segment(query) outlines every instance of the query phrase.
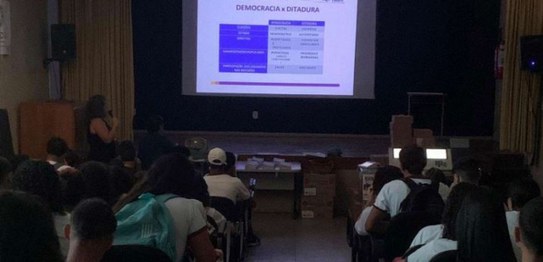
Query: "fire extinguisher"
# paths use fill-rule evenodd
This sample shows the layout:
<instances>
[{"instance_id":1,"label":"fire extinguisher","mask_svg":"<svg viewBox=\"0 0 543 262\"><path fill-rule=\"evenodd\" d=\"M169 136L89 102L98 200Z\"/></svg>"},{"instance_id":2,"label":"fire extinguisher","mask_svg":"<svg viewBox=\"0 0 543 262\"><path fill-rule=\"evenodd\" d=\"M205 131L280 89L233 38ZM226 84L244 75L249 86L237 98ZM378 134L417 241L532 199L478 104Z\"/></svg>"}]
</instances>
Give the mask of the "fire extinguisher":
<instances>
[{"instance_id":1,"label":"fire extinguisher","mask_svg":"<svg viewBox=\"0 0 543 262\"><path fill-rule=\"evenodd\" d=\"M495 52L495 59L494 68L495 78L499 80L503 79L504 61L505 55L505 51L504 53L505 48L504 41L503 41L496 47Z\"/></svg>"}]
</instances>

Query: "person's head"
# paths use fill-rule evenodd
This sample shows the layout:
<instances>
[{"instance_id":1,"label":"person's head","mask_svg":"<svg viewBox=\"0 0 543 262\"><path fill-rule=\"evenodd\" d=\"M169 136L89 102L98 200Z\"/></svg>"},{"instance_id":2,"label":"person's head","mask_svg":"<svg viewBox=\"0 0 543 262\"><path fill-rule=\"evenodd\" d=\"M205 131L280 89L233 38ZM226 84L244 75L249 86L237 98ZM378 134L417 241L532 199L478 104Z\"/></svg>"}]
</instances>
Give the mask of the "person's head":
<instances>
[{"instance_id":1,"label":"person's head","mask_svg":"<svg viewBox=\"0 0 543 262\"><path fill-rule=\"evenodd\" d=\"M486 190L477 190L468 194L462 202L460 210L458 212L455 232L458 245L458 261L515 261L506 221L504 208L498 197Z\"/></svg>"},{"instance_id":2,"label":"person's head","mask_svg":"<svg viewBox=\"0 0 543 262\"><path fill-rule=\"evenodd\" d=\"M425 172L425 176L431 180L432 182L432 184L437 184L442 183L448 186L450 183L446 177L443 171L437 168L431 168Z\"/></svg>"},{"instance_id":3,"label":"person's head","mask_svg":"<svg viewBox=\"0 0 543 262\"><path fill-rule=\"evenodd\" d=\"M0 191L0 261L63 261L58 240L56 233L52 216L49 210L38 197L27 193L16 191Z\"/></svg>"},{"instance_id":4,"label":"person's head","mask_svg":"<svg viewBox=\"0 0 543 262\"><path fill-rule=\"evenodd\" d=\"M86 109L87 117L90 120L94 118L103 118L107 116L107 112L106 99L103 95L95 95L91 97L90 97L86 105Z\"/></svg>"},{"instance_id":5,"label":"person's head","mask_svg":"<svg viewBox=\"0 0 543 262\"><path fill-rule=\"evenodd\" d=\"M126 161L134 161L136 157L136 150L134 145L132 141L128 140L123 140L125 141L120 142L117 149L118 150L118 154L123 162Z\"/></svg>"},{"instance_id":6,"label":"person's head","mask_svg":"<svg viewBox=\"0 0 543 262\"><path fill-rule=\"evenodd\" d=\"M86 255L82 254L72 254L75 252L80 252L84 249L90 249L91 253L98 253L100 257L111 247L113 240L113 235L117 226L117 222L110 206L103 199L94 198L84 200L77 205L71 214L71 218L70 225L65 226L65 237L70 240L70 255L76 257Z\"/></svg>"},{"instance_id":7,"label":"person's head","mask_svg":"<svg viewBox=\"0 0 543 262\"><path fill-rule=\"evenodd\" d=\"M508 187L508 193L507 204L510 209L519 210L529 201L534 198L541 196L539 185L533 179L527 178L518 179L511 182Z\"/></svg>"},{"instance_id":8,"label":"person's head","mask_svg":"<svg viewBox=\"0 0 543 262\"><path fill-rule=\"evenodd\" d=\"M470 193L480 189L477 185L466 183L461 183L454 186L448 196L444 209L442 217L442 224L444 227L442 237L452 240L456 240L456 221L458 212L465 197Z\"/></svg>"},{"instance_id":9,"label":"person's head","mask_svg":"<svg viewBox=\"0 0 543 262\"><path fill-rule=\"evenodd\" d=\"M401 171L398 167L387 165L388 166L379 167L376 172L374 178L372 186L372 192L375 196L379 193L383 186L389 182L398 179L402 179L403 175Z\"/></svg>"},{"instance_id":10,"label":"person's head","mask_svg":"<svg viewBox=\"0 0 543 262\"><path fill-rule=\"evenodd\" d=\"M61 138L57 137L53 137L48 141L47 146L47 154L57 157L61 157L65 155L69 149L67 143Z\"/></svg>"},{"instance_id":11,"label":"person's head","mask_svg":"<svg viewBox=\"0 0 543 262\"><path fill-rule=\"evenodd\" d=\"M102 199L109 203L113 202L112 191L112 187L110 175L108 168L109 167L100 162L93 161L89 161L81 165L80 170L82 178L84 185L84 190L83 197L84 199L97 197Z\"/></svg>"},{"instance_id":12,"label":"person's head","mask_svg":"<svg viewBox=\"0 0 543 262\"><path fill-rule=\"evenodd\" d=\"M63 209L61 199L61 192L59 176L52 165L44 161L27 160L20 165L15 171L12 177L12 184L14 189L27 192L38 196L44 200L52 212L57 212L62 213Z\"/></svg>"},{"instance_id":13,"label":"person's head","mask_svg":"<svg viewBox=\"0 0 543 262\"><path fill-rule=\"evenodd\" d=\"M149 117L146 122L146 128L148 133L156 133L162 130L164 126L164 122L163 118L159 115L153 115Z\"/></svg>"},{"instance_id":14,"label":"person's head","mask_svg":"<svg viewBox=\"0 0 543 262\"><path fill-rule=\"evenodd\" d=\"M515 229L515 239L523 254L523 256L532 256L538 258L543 258L543 197L538 197L528 201L520 211L519 220L519 227Z\"/></svg>"},{"instance_id":15,"label":"person's head","mask_svg":"<svg viewBox=\"0 0 543 262\"><path fill-rule=\"evenodd\" d=\"M117 199L123 194L128 193L134 184L135 178L125 169L121 167L115 166L110 167L113 193L113 199Z\"/></svg>"},{"instance_id":16,"label":"person's head","mask_svg":"<svg viewBox=\"0 0 543 262\"><path fill-rule=\"evenodd\" d=\"M423 148L416 145L410 145L402 148L399 154L399 158L402 170L407 172L411 175L421 175L423 170L427 163L427 159L425 150Z\"/></svg>"},{"instance_id":17,"label":"person's head","mask_svg":"<svg viewBox=\"0 0 543 262\"><path fill-rule=\"evenodd\" d=\"M227 159L226 152L222 149L217 147L212 149L211 149L208 154L208 158L210 173L217 172L225 172L227 167Z\"/></svg>"},{"instance_id":18,"label":"person's head","mask_svg":"<svg viewBox=\"0 0 543 262\"><path fill-rule=\"evenodd\" d=\"M18 168L20 164L28 160L30 160L30 158L28 155L22 154L18 154L20 155L16 155L12 156L9 160L12 168L12 171L16 170Z\"/></svg>"},{"instance_id":19,"label":"person's head","mask_svg":"<svg viewBox=\"0 0 543 262\"><path fill-rule=\"evenodd\" d=\"M192 192L195 173L191 162L180 154L170 154L161 157L153 164L147 174L148 178L149 192L158 195L170 193L171 194L175 194L179 196L187 196Z\"/></svg>"},{"instance_id":20,"label":"person's head","mask_svg":"<svg viewBox=\"0 0 543 262\"><path fill-rule=\"evenodd\" d=\"M2 157L0 157L0 188L6 188L4 187L9 185L7 185L9 178L9 174L10 174L12 170L10 162L6 158Z\"/></svg>"},{"instance_id":21,"label":"person's head","mask_svg":"<svg viewBox=\"0 0 543 262\"><path fill-rule=\"evenodd\" d=\"M226 152L226 166L225 168L230 175L235 176L236 172L236 156L234 153L230 152Z\"/></svg>"},{"instance_id":22,"label":"person's head","mask_svg":"<svg viewBox=\"0 0 543 262\"><path fill-rule=\"evenodd\" d=\"M453 168L455 183L465 182L479 185L479 180L481 179L482 171L481 162L477 159L470 157L466 157L468 158L463 158L454 163Z\"/></svg>"},{"instance_id":23,"label":"person's head","mask_svg":"<svg viewBox=\"0 0 543 262\"><path fill-rule=\"evenodd\" d=\"M66 153L64 158L66 166L67 165L76 168L80 165L82 161L81 156L74 151L72 150L68 150Z\"/></svg>"}]
</instances>

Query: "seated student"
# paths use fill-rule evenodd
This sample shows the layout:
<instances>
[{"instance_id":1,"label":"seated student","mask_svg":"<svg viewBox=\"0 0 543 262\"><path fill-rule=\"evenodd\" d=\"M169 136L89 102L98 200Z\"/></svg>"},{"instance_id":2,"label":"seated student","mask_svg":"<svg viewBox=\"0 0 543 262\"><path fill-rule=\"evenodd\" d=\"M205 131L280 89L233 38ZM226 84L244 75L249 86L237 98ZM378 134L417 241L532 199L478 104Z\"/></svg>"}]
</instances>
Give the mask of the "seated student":
<instances>
[{"instance_id":1,"label":"seated student","mask_svg":"<svg viewBox=\"0 0 543 262\"><path fill-rule=\"evenodd\" d=\"M522 262L534 262L543 261L543 197L537 197L526 203L520 212L519 219L519 225L515 230L515 239L522 252Z\"/></svg>"},{"instance_id":2,"label":"seated student","mask_svg":"<svg viewBox=\"0 0 543 262\"><path fill-rule=\"evenodd\" d=\"M374 201L375 203L375 198L381 190L383 186L389 182L398 179L402 179L403 175L400 169L396 167L392 166L379 167L375 174L372 186L370 190L370 197L365 208L361 213L356 222L354 227L357 233L363 236L368 234L365 228L366 221L373 207Z\"/></svg>"},{"instance_id":3,"label":"seated student","mask_svg":"<svg viewBox=\"0 0 543 262\"><path fill-rule=\"evenodd\" d=\"M478 186L467 183L460 183L453 188L447 200L444 211L441 225L436 225L428 226L419 231L419 232L412 242L411 247L419 245L424 245L408 256L406 260L412 262L417 261L423 262L428 261L434 256L442 252L450 250L456 250L457 247L455 231L457 213L465 197L470 193L480 189Z\"/></svg>"},{"instance_id":4,"label":"seated student","mask_svg":"<svg viewBox=\"0 0 543 262\"><path fill-rule=\"evenodd\" d=\"M0 261L36 261L59 262L64 261L59 248L59 244L51 214L48 209L38 197L27 193L14 191L0 191Z\"/></svg>"},{"instance_id":5,"label":"seated student","mask_svg":"<svg viewBox=\"0 0 543 262\"><path fill-rule=\"evenodd\" d=\"M46 162L42 161L27 160L20 165L14 173L12 179L12 184L14 189L30 193L39 196L49 208L53 215L55 225L61 246L61 250L64 255L67 254L68 246L68 241L64 238L63 229L65 225L69 223L69 215L64 210L62 203L60 183L60 180L53 166Z\"/></svg>"},{"instance_id":6,"label":"seated student","mask_svg":"<svg viewBox=\"0 0 543 262\"><path fill-rule=\"evenodd\" d=\"M163 133L164 121L162 117L158 115L153 115L148 118L146 125L147 133L140 141L138 147L138 156L142 163L142 168L145 170L149 169L154 161L164 154L170 153L173 148L176 145L168 139Z\"/></svg>"},{"instance_id":7,"label":"seated student","mask_svg":"<svg viewBox=\"0 0 543 262\"><path fill-rule=\"evenodd\" d=\"M237 201L249 199L250 195L249 191L239 178L230 176L227 172L227 168L226 155L225 151L219 148L214 148L209 151L208 157L209 167L209 173L204 178L208 186L208 190L211 197L224 197L229 199L236 203Z\"/></svg>"},{"instance_id":8,"label":"seated student","mask_svg":"<svg viewBox=\"0 0 543 262\"><path fill-rule=\"evenodd\" d=\"M166 201L165 205L168 209L172 217L176 236L176 241L175 245L177 254L176 262L184 255L186 246L190 248L197 261L207 262L208 261L215 261L219 255L215 251L210 241L206 226L205 210L201 202L197 200L180 197L175 197ZM193 167L189 160L179 154L170 154L161 157L155 161L148 173L146 179L132 189L127 195L117 202L113 208L114 212L118 212L126 205L135 200L143 193L151 193L157 196L165 194L174 194L180 196L187 195L195 186L193 182L195 174Z\"/></svg>"},{"instance_id":9,"label":"seated student","mask_svg":"<svg viewBox=\"0 0 543 262\"><path fill-rule=\"evenodd\" d=\"M3 189L10 189L11 187L11 183L9 177L9 176L11 172L12 171L10 162L5 158L4 157L0 157L0 190Z\"/></svg>"},{"instance_id":10,"label":"seated student","mask_svg":"<svg viewBox=\"0 0 543 262\"><path fill-rule=\"evenodd\" d=\"M495 195L486 190L479 190L469 193L462 203L457 216L456 227L455 231L457 240L457 261L468 262L492 261L495 262L507 262L516 261L507 230L507 226L503 204L499 200Z\"/></svg>"},{"instance_id":11,"label":"seated student","mask_svg":"<svg viewBox=\"0 0 543 262\"><path fill-rule=\"evenodd\" d=\"M512 182L508 187L506 209L506 217L510 236L517 261L521 261L521 251L515 243L514 231L517 226L518 228L518 220L519 212L522 208L528 201L541 195L540 189L537 183L532 179L524 178L526 179L519 179Z\"/></svg>"},{"instance_id":12,"label":"seated student","mask_svg":"<svg viewBox=\"0 0 543 262\"><path fill-rule=\"evenodd\" d=\"M113 239L113 235L116 229L117 222L113 213L107 202L97 198L85 199L77 205L72 212L70 224L66 225L64 229L65 236L69 241L70 245L68 255L66 261L69 262L81 261L92 262L100 262L104 254L112 245Z\"/></svg>"},{"instance_id":13,"label":"seated student","mask_svg":"<svg viewBox=\"0 0 543 262\"><path fill-rule=\"evenodd\" d=\"M120 142L117 149L118 156L112 160L111 164L122 168L131 175L133 175L137 172L141 171L141 163L140 159L136 157L136 150L132 141L126 140Z\"/></svg>"},{"instance_id":14,"label":"seated student","mask_svg":"<svg viewBox=\"0 0 543 262\"><path fill-rule=\"evenodd\" d=\"M453 166L453 179L454 177L453 184L450 186L452 187L457 184L463 182L478 185L482 175L482 169L480 161L472 157L466 157L468 158L463 158L455 162Z\"/></svg>"},{"instance_id":15,"label":"seated student","mask_svg":"<svg viewBox=\"0 0 543 262\"><path fill-rule=\"evenodd\" d=\"M107 165L100 162L94 161L90 161L81 165L80 170L82 179L84 184L83 193L83 199L98 197L109 203L113 204L116 200L113 195L112 184L109 170Z\"/></svg>"},{"instance_id":16,"label":"seated student","mask_svg":"<svg viewBox=\"0 0 543 262\"><path fill-rule=\"evenodd\" d=\"M366 222L365 227L367 232L380 234L385 233L388 227L388 223L385 221L388 216L393 217L400 212L400 206L402 202L408 195L410 191L409 187L404 181L398 180L394 180L384 185L383 187L375 199L375 202ZM401 169L404 175L404 178L410 179L419 184L431 184L431 180L426 178L422 174L422 172L427 163L426 154L424 149L415 145L411 145L403 148L400 152L400 159Z\"/></svg>"},{"instance_id":17,"label":"seated student","mask_svg":"<svg viewBox=\"0 0 543 262\"><path fill-rule=\"evenodd\" d=\"M428 170L427 170L424 175L429 178L432 182L431 181L432 185L438 185L438 192L444 201L446 201L449 194L451 190L449 186L450 183L447 180L447 179L442 171L436 168L432 168Z\"/></svg>"},{"instance_id":18,"label":"seated student","mask_svg":"<svg viewBox=\"0 0 543 262\"><path fill-rule=\"evenodd\" d=\"M47 146L46 150L47 152L46 161L50 164L58 171L58 169L64 166L65 164L64 158L69 149L67 143L61 138L57 137L53 137L47 142Z\"/></svg>"}]
</instances>

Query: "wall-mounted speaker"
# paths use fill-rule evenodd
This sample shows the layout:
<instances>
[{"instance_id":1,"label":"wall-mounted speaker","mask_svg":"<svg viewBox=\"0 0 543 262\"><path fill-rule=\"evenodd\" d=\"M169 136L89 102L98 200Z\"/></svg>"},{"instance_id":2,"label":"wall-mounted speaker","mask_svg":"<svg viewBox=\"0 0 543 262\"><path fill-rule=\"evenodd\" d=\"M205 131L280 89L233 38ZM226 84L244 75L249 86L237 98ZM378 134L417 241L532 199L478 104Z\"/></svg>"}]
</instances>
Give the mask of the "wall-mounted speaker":
<instances>
[{"instance_id":1,"label":"wall-mounted speaker","mask_svg":"<svg viewBox=\"0 0 543 262\"><path fill-rule=\"evenodd\" d=\"M64 61L76 58L76 49L75 24L52 24L51 27L52 55L52 59L55 60Z\"/></svg>"},{"instance_id":2,"label":"wall-mounted speaker","mask_svg":"<svg viewBox=\"0 0 543 262\"><path fill-rule=\"evenodd\" d=\"M526 70L533 72L543 72L543 35L532 35L526 36L521 37L520 45L521 47L521 69Z\"/></svg>"}]
</instances>

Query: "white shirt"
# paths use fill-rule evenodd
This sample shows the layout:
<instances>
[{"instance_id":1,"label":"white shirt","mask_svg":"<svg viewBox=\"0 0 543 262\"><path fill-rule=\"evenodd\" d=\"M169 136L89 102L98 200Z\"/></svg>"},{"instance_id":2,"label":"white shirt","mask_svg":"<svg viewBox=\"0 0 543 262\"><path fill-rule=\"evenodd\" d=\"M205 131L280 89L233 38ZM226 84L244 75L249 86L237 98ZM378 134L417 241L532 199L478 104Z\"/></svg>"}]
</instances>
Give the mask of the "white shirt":
<instances>
[{"instance_id":1,"label":"white shirt","mask_svg":"<svg viewBox=\"0 0 543 262\"><path fill-rule=\"evenodd\" d=\"M197 200L178 197L165 201L165 205L169 210L172 217L176 233L176 243L177 261L183 256L189 235L197 232L202 229L206 230L207 221L205 215L205 210L201 202Z\"/></svg>"},{"instance_id":2,"label":"white shirt","mask_svg":"<svg viewBox=\"0 0 543 262\"><path fill-rule=\"evenodd\" d=\"M414 238L410 246L411 247L418 245L423 245L433 240L437 239L442 238L443 231L443 227L444 228L442 224L437 224L439 225L433 225L427 226L421 229Z\"/></svg>"},{"instance_id":3,"label":"white shirt","mask_svg":"<svg viewBox=\"0 0 543 262\"><path fill-rule=\"evenodd\" d=\"M457 241L455 241L443 238L438 238L440 239L435 239L429 242L423 246L407 257L406 262L427 262L431 260L431 258L440 253L451 250L457 250Z\"/></svg>"},{"instance_id":4,"label":"white shirt","mask_svg":"<svg viewBox=\"0 0 543 262\"><path fill-rule=\"evenodd\" d=\"M510 239L511 240L514 253L517 259L517 261L521 261L522 260L522 256L520 248L517 245L515 239L515 227L519 227L519 211L507 211L506 213L506 217Z\"/></svg>"},{"instance_id":5,"label":"white shirt","mask_svg":"<svg viewBox=\"0 0 543 262\"><path fill-rule=\"evenodd\" d=\"M239 200L244 200L249 199L250 195L249 191L246 186L242 183L240 179L236 177L233 177L227 174L223 174L219 175L209 175L203 176L208 186L208 192L211 197L223 197L227 198L231 200L235 203Z\"/></svg>"},{"instance_id":6,"label":"white shirt","mask_svg":"<svg viewBox=\"0 0 543 262\"><path fill-rule=\"evenodd\" d=\"M365 226L367 219L373 208L371 205L370 207L366 207L361 213L357 221L356 222L354 227L356 231L359 235L364 236L368 235L368 233L365 228Z\"/></svg>"},{"instance_id":7,"label":"white shirt","mask_svg":"<svg viewBox=\"0 0 543 262\"><path fill-rule=\"evenodd\" d=\"M67 256L69 248L69 240L65 237L64 230L65 226L70 224L70 214L61 215L57 213L54 213L53 216L56 232L59 242L61 250L62 255L65 257Z\"/></svg>"},{"instance_id":8,"label":"white shirt","mask_svg":"<svg viewBox=\"0 0 543 262\"><path fill-rule=\"evenodd\" d=\"M451 189L445 184L440 182L439 185L438 192L439 194L442 198L445 203L447 199L449 194L450 194Z\"/></svg>"},{"instance_id":9,"label":"white shirt","mask_svg":"<svg viewBox=\"0 0 543 262\"><path fill-rule=\"evenodd\" d=\"M375 201L374 206L382 211L386 212L392 217L399 213L400 209L401 202L406 198L410 191L409 187L407 185L404 181L400 180L394 180L386 184L385 184L377 196ZM412 178L413 181L418 184L430 184L432 180L428 179Z\"/></svg>"}]
</instances>

